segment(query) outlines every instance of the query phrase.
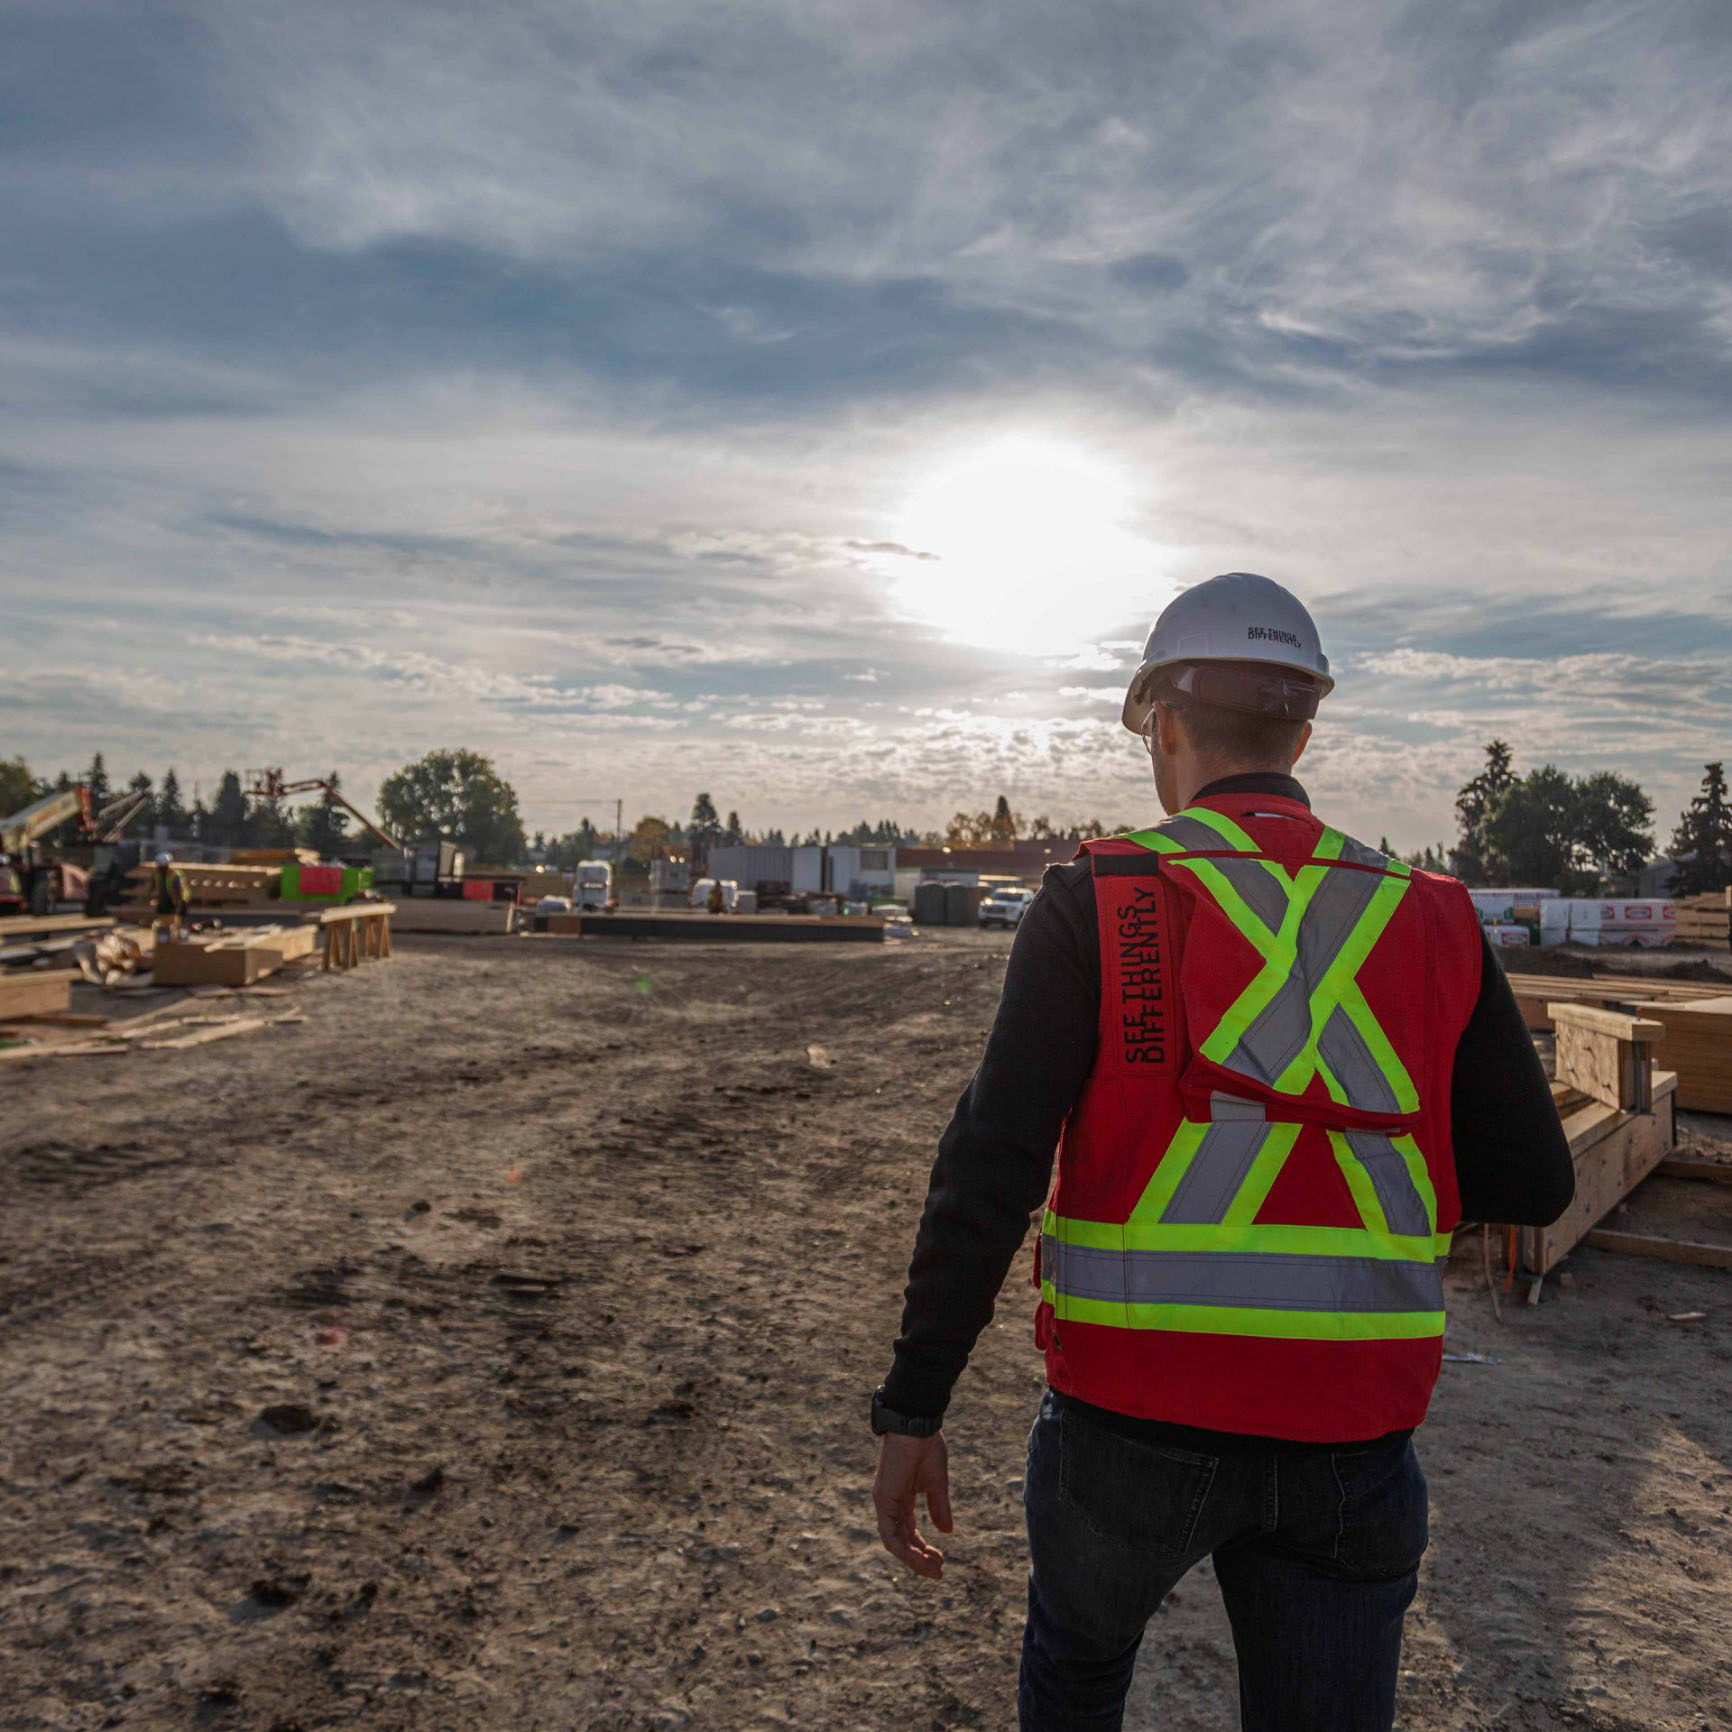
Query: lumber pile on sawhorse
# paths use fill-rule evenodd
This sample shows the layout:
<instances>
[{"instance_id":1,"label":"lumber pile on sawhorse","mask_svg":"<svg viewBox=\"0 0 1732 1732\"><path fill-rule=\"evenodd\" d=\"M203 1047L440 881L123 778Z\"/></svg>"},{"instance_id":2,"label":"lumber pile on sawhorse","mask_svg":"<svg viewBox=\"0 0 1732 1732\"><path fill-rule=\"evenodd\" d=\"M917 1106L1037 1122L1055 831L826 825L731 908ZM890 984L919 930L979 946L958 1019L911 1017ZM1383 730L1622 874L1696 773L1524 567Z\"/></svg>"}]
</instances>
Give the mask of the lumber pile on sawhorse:
<instances>
[{"instance_id":1,"label":"lumber pile on sawhorse","mask_svg":"<svg viewBox=\"0 0 1732 1732\"><path fill-rule=\"evenodd\" d=\"M323 910L319 917L319 927L323 934L323 967L326 971L351 969L366 960L381 960L391 957L390 920L396 910L394 904L361 902Z\"/></svg>"},{"instance_id":2,"label":"lumber pile on sawhorse","mask_svg":"<svg viewBox=\"0 0 1732 1732\"><path fill-rule=\"evenodd\" d=\"M1549 1011L1559 1002L1596 1005L1654 1021L1664 1028L1666 1064L1678 1076L1677 1107L1682 1110L1732 1114L1732 992L1716 996L1713 985L1602 974L1583 980L1510 973L1508 978L1527 1027L1541 1031L1554 1025Z\"/></svg>"},{"instance_id":3,"label":"lumber pile on sawhorse","mask_svg":"<svg viewBox=\"0 0 1732 1732\"><path fill-rule=\"evenodd\" d=\"M1545 1275L1578 1246L1719 1267L1732 1267L1732 1247L1603 1229L1600 1224L1650 1175L1732 1181L1732 1165L1672 1158L1678 1075L1655 1067L1652 1048L1668 1034L1661 1022L1593 1006L1554 1002L1545 1007L1556 1034L1554 1095L1575 1165L1576 1194L1565 1214L1549 1226L1519 1230L1521 1273L1528 1282L1528 1303L1537 1303Z\"/></svg>"}]
</instances>

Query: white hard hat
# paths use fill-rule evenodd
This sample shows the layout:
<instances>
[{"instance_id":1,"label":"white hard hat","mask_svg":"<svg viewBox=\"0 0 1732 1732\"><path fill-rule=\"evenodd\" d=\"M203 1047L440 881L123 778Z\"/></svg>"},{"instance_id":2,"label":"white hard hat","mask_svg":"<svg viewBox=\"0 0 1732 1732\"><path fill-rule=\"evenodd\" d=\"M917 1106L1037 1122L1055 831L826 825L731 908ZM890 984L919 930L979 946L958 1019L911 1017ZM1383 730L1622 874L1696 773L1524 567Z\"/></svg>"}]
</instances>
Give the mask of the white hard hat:
<instances>
[{"instance_id":1,"label":"white hard hat","mask_svg":"<svg viewBox=\"0 0 1732 1732\"><path fill-rule=\"evenodd\" d=\"M171 854L165 851L157 854L155 858L155 864L160 867L167 866L173 863Z\"/></svg>"},{"instance_id":2,"label":"white hard hat","mask_svg":"<svg viewBox=\"0 0 1732 1732\"><path fill-rule=\"evenodd\" d=\"M1155 700L1159 673L1175 664L1250 663L1303 676L1297 680L1268 679L1266 692L1248 695L1198 687L1188 674L1184 685L1197 699L1257 713L1314 714L1315 699L1330 692L1334 683L1311 615L1293 594L1272 580L1254 573L1236 572L1216 576L1181 593L1162 611L1147 639L1142 660L1130 684L1122 711L1124 726L1140 735Z\"/></svg>"}]
</instances>

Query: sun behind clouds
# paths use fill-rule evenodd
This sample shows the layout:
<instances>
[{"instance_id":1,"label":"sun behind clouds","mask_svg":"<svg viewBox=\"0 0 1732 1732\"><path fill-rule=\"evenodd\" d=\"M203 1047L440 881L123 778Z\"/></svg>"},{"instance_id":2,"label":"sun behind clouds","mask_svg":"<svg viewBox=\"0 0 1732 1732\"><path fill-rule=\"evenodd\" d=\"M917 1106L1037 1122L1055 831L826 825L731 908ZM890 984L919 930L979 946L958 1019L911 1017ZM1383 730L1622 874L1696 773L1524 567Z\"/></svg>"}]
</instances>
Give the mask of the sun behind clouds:
<instances>
[{"instance_id":1,"label":"sun behind clouds","mask_svg":"<svg viewBox=\"0 0 1732 1732\"><path fill-rule=\"evenodd\" d=\"M893 541L928 557L884 561L892 599L905 612L967 643L1026 654L1071 652L1126 621L1151 618L1172 592L1168 550L1128 527L1139 503L1135 479L1114 462L1062 437L1021 432L935 458L919 475L893 521Z\"/></svg>"}]
</instances>

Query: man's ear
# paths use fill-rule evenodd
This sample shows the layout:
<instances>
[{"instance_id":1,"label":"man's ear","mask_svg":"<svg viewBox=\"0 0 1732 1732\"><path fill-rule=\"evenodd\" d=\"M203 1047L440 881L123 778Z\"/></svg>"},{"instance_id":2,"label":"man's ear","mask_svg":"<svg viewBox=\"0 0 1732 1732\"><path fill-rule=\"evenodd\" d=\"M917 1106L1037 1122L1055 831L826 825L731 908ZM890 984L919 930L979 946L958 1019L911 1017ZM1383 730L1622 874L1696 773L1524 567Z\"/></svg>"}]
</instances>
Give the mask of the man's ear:
<instances>
[{"instance_id":1,"label":"man's ear","mask_svg":"<svg viewBox=\"0 0 1732 1732\"><path fill-rule=\"evenodd\" d=\"M1165 703L1157 702L1154 707L1159 747L1163 756L1171 758L1179 749L1179 727L1177 710Z\"/></svg>"},{"instance_id":2,"label":"man's ear","mask_svg":"<svg viewBox=\"0 0 1732 1732\"><path fill-rule=\"evenodd\" d=\"M1305 725L1293 753L1292 764L1296 765L1303 754L1312 736L1314 726L1308 721Z\"/></svg>"}]
</instances>

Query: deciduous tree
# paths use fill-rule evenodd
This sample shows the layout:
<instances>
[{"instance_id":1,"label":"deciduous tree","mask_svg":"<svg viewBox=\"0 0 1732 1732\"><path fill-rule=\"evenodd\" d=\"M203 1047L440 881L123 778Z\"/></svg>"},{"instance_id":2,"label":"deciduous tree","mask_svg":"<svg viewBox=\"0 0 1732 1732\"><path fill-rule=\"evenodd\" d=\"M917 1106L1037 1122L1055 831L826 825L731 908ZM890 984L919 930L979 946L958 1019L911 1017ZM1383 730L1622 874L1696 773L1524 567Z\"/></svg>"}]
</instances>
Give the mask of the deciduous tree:
<instances>
[{"instance_id":1,"label":"deciduous tree","mask_svg":"<svg viewBox=\"0 0 1732 1732\"><path fill-rule=\"evenodd\" d=\"M9 815L31 804L35 796L35 784L24 758L20 755L8 760L0 760L0 815Z\"/></svg>"},{"instance_id":2,"label":"deciduous tree","mask_svg":"<svg viewBox=\"0 0 1732 1732\"><path fill-rule=\"evenodd\" d=\"M406 841L441 839L460 843L474 860L506 865L520 861L526 845L516 794L487 757L468 750L438 750L397 772L381 783L378 805L386 828Z\"/></svg>"}]
</instances>

